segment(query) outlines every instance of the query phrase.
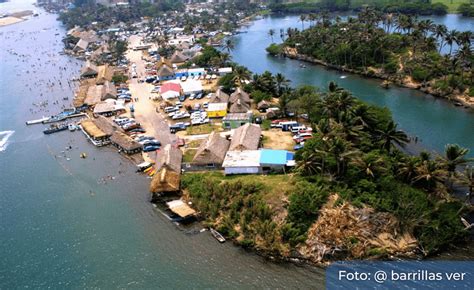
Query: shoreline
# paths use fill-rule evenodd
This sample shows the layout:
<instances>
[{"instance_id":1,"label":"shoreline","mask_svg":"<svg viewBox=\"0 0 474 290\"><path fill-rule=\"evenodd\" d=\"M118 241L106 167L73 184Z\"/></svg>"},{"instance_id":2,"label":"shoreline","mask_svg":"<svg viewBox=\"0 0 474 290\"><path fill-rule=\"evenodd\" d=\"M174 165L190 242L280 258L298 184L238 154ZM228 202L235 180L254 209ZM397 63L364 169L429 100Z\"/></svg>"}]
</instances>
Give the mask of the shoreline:
<instances>
[{"instance_id":1,"label":"shoreline","mask_svg":"<svg viewBox=\"0 0 474 290\"><path fill-rule=\"evenodd\" d=\"M368 72L364 72L352 69L345 68L341 66L330 64L318 59L313 58L305 55L290 51L286 46L282 54L283 57L306 62L313 64L324 66L324 67L342 72L346 72L354 74L371 79L377 79L382 80L390 83L387 85L395 85L399 87L406 88L419 91L426 94L430 95L434 97L443 99L456 106L459 106L470 111L474 112L474 100L467 101L464 95L448 95L442 96L441 94L434 91L429 87L424 87L420 84L411 83L407 83L403 81L399 81L380 73L374 72L370 75ZM379 84L383 87L383 83Z\"/></svg>"}]
</instances>

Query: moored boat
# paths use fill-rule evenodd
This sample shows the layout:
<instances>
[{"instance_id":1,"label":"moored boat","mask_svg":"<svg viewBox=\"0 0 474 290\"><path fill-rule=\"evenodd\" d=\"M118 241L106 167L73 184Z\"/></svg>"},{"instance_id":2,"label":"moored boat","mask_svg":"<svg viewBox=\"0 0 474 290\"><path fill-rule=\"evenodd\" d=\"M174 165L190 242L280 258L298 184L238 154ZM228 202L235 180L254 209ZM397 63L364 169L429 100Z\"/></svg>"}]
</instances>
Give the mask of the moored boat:
<instances>
[{"instance_id":1,"label":"moored boat","mask_svg":"<svg viewBox=\"0 0 474 290\"><path fill-rule=\"evenodd\" d=\"M66 130L68 129L68 125L66 124L61 124L57 125L52 125L47 129L42 132L45 134L50 134Z\"/></svg>"},{"instance_id":2,"label":"moored boat","mask_svg":"<svg viewBox=\"0 0 474 290\"><path fill-rule=\"evenodd\" d=\"M42 123L45 121L46 121L50 118L48 117L42 117L42 118L34 120L26 121L26 125L30 125Z\"/></svg>"},{"instance_id":3,"label":"moored boat","mask_svg":"<svg viewBox=\"0 0 474 290\"><path fill-rule=\"evenodd\" d=\"M213 237L221 243L223 243L227 240L223 237L223 235L219 233L219 232L212 228L210 228L210 231Z\"/></svg>"}]
</instances>

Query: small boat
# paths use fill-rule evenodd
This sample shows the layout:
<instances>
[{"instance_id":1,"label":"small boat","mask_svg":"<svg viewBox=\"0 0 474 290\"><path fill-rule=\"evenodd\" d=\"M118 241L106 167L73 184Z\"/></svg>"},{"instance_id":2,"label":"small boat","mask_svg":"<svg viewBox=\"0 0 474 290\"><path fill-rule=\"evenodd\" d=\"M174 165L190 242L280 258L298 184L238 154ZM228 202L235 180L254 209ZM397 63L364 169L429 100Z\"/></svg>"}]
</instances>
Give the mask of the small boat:
<instances>
[{"instance_id":1,"label":"small boat","mask_svg":"<svg viewBox=\"0 0 474 290\"><path fill-rule=\"evenodd\" d=\"M47 129L42 132L45 134L50 134L66 130L68 129L68 125L66 124L62 124L58 125L52 125Z\"/></svg>"},{"instance_id":2,"label":"small boat","mask_svg":"<svg viewBox=\"0 0 474 290\"><path fill-rule=\"evenodd\" d=\"M454 105L457 106L462 106L464 105L460 102L454 102Z\"/></svg>"},{"instance_id":3,"label":"small boat","mask_svg":"<svg viewBox=\"0 0 474 290\"><path fill-rule=\"evenodd\" d=\"M74 131L79 128L77 126L73 124L69 124L68 127L69 131L73 132Z\"/></svg>"},{"instance_id":4,"label":"small boat","mask_svg":"<svg viewBox=\"0 0 474 290\"><path fill-rule=\"evenodd\" d=\"M83 151L80 155L80 158L84 158L83 159L87 158L87 154L84 152Z\"/></svg>"},{"instance_id":5,"label":"small boat","mask_svg":"<svg viewBox=\"0 0 474 290\"><path fill-rule=\"evenodd\" d=\"M44 124L57 122L62 121L66 119L66 117L61 115L55 115L57 116L53 116L48 118L42 122Z\"/></svg>"},{"instance_id":6,"label":"small boat","mask_svg":"<svg viewBox=\"0 0 474 290\"><path fill-rule=\"evenodd\" d=\"M221 243L223 243L227 240L223 237L223 235L219 233L219 232L212 228L210 228L210 231L213 237Z\"/></svg>"},{"instance_id":7,"label":"small boat","mask_svg":"<svg viewBox=\"0 0 474 290\"><path fill-rule=\"evenodd\" d=\"M30 125L42 123L45 121L46 121L50 118L48 117L42 117L41 119L26 121L26 125Z\"/></svg>"}]
</instances>

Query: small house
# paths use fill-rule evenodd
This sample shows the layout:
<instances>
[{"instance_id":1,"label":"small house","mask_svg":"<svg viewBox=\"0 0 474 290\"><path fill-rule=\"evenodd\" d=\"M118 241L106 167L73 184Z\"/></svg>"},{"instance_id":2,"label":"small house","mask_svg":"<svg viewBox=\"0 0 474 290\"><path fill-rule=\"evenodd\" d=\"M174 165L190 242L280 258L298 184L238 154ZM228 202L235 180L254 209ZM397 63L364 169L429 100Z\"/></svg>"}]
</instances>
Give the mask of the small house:
<instances>
[{"instance_id":1,"label":"small house","mask_svg":"<svg viewBox=\"0 0 474 290\"><path fill-rule=\"evenodd\" d=\"M163 99L167 100L179 97L180 96L182 92L182 88L180 84L179 83L171 82L167 82L160 87L160 95L161 95Z\"/></svg>"},{"instance_id":2,"label":"small house","mask_svg":"<svg viewBox=\"0 0 474 290\"><path fill-rule=\"evenodd\" d=\"M142 151L142 145L131 138L127 135L121 132L114 132L110 139L111 143L115 146L120 149L120 151L124 152L127 154L131 154L138 153Z\"/></svg>"},{"instance_id":3,"label":"small house","mask_svg":"<svg viewBox=\"0 0 474 290\"><path fill-rule=\"evenodd\" d=\"M234 130L230 144L229 151L257 150L260 144L261 130L260 126L255 124L248 123Z\"/></svg>"},{"instance_id":4,"label":"small house","mask_svg":"<svg viewBox=\"0 0 474 290\"><path fill-rule=\"evenodd\" d=\"M229 147L230 142L215 132L212 132L209 136L206 142L203 142L200 147L199 147L193 160L193 165L204 166L209 168L220 167L224 161L225 155Z\"/></svg>"},{"instance_id":5,"label":"small house","mask_svg":"<svg viewBox=\"0 0 474 290\"><path fill-rule=\"evenodd\" d=\"M115 101L109 100L108 101L99 103L94 106L94 108L93 113L96 117L100 115L105 116L111 116L119 114L125 113L126 110L124 106L120 104L117 104Z\"/></svg>"},{"instance_id":6,"label":"small house","mask_svg":"<svg viewBox=\"0 0 474 290\"><path fill-rule=\"evenodd\" d=\"M225 175L238 174L257 174L261 172L260 163L260 150L248 150L244 151L227 151L222 167L223 165Z\"/></svg>"},{"instance_id":7,"label":"small house","mask_svg":"<svg viewBox=\"0 0 474 290\"><path fill-rule=\"evenodd\" d=\"M92 85L87 88L87 89L84 101L84 105L85 104L89 106L93 106L98 103L102 101L102 99L103 85Z\"/></svg>"},{"instance_id":8,"label":"small house","mask_svg":"<svg viewBox=\"0 0 474 290\"><path fill-rule=\"evenodd\" d=\"M186 204L184 201L180 200L174 200L172 201L166 203L166 204L172 213L178 216L180 218L174 220L181 222L187 221L188 220L196 215L196 211Z\"/></svg>"},{"instance_id":9,"label":"small house","mask_svg":"<svg viewBox=\"0 0 474 290\"><path fill-rule=\"evenodd\" d=\"M207 111L207 116L210 118L218 118L226 116L227 112L227 103L209 103Z\"/></svg>"},{"instance_id":10,"label":"small house","mask_svg":"<svg viewBox=\"0 0 474 290\"><path fill-rule=\"evenodd\" d=\"M228 129L235 129L239 127L248 123L252 123L253 114L251 112L248 112L244 113L228 113L222 120L222 122L223 128Z\"/></svg>"},{"instance_id":11,"label":"small house","mask_svg":"<svg viewBox=\"0 0 474 290\"><path fill-rule=\"evenodd\" d=\"M103 116L99 116L98 118L82 120L80 125L81 129L86 136L94 145L99 146L103 146L110 143L110 138L116 130L122 130L113 124Z\"/></svg>"},{"instance_id":12,"label":"small house","mask_svg":"<svg viewBox=\"0 0 474 290\"><path fill-rule=\"evenodd\" d=\"M285 172L285 167L291 167L295 165L294 157L294 153L284 150L260 149L260 164L262 173L279 172Z\"/></svg>"}]
</instances>

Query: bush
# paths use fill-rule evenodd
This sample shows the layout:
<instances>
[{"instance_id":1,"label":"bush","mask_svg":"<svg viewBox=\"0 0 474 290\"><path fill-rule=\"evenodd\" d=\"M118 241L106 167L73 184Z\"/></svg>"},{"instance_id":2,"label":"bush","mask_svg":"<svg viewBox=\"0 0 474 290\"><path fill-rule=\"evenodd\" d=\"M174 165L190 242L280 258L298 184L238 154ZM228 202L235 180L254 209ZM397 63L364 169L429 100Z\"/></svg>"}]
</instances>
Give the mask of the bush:
<instances>
[{"instance_id":1,"label":"bush","mask_svg":"<svg viewBox=\"0 0 474 290\"><path fill-rule=\"evenodd\" d=\"M265 93L259 90L258 90L251 92L251 95L255 103L257 104L263 100L271 100L271 96L267 93Z\"/></svg>"},{"instance_id":2,"label":"bush","mask_svg":"<svg viewBox=\"0 0 474 290\"><path fill-rule=\"evenodd\" d=\"M117 74L112 77L112 82L114 82L116 84L125 83L128 79L128 77L126 75L122 74Z\"/></svg>"},{"instance_id":3,"label":"bush","mask_svg":"<svg viewBox=\"0 0 474 290\"><path fill-rule=\"evenodd\" d=\"M271 55L281 55L283 52L282 46L274 43L273 43L265 49Z\"/></svg>"},{"instance_id":4,"label":"bush","mask_svg":"<svg viewBox=\"0 0 474 290\"><path fill-rule=\"evenodd\" d=\"M399 67L399 65L397 61L393 59L392 58L389 62L384 65L384 70L386 73L393 74L397 72Z\"/></svg>"},{"instance_id":5,"label":"bush","mask_svg":"<svg viewBox=\"0 0 474 290\"><path fill-rule=\"evenodd\" d=\"M411 77L416 81L421 82L425 81L429 79L430 75L429 71L425 69L420 67L416 67L412 72Z\"/></svg>"}]
</instances>

